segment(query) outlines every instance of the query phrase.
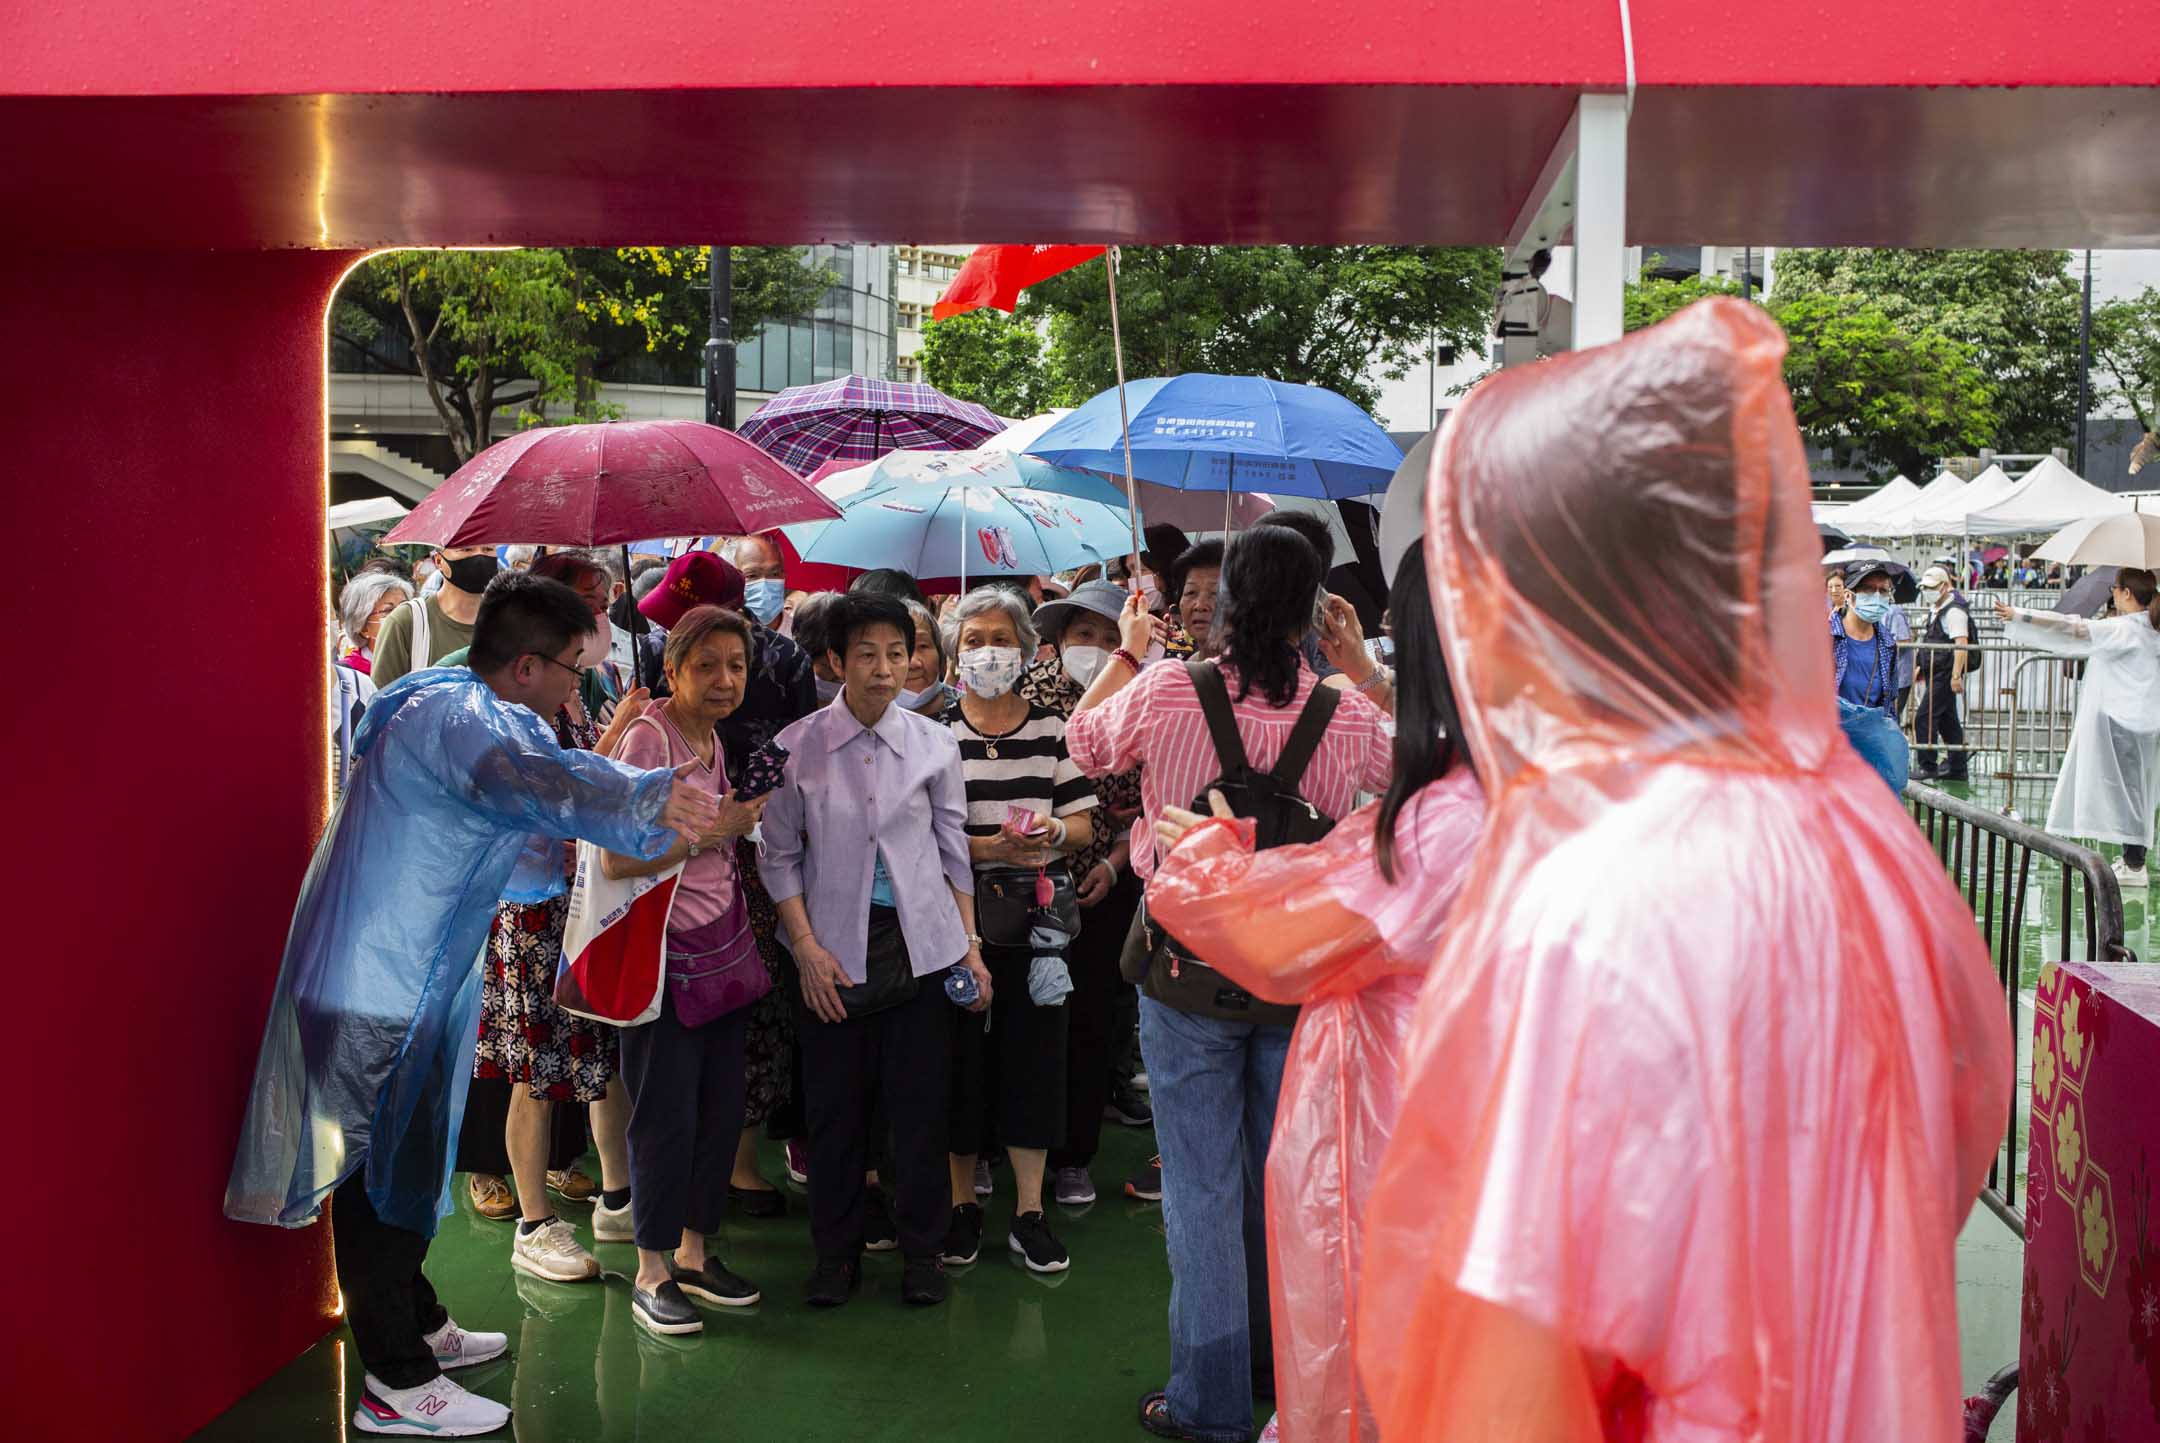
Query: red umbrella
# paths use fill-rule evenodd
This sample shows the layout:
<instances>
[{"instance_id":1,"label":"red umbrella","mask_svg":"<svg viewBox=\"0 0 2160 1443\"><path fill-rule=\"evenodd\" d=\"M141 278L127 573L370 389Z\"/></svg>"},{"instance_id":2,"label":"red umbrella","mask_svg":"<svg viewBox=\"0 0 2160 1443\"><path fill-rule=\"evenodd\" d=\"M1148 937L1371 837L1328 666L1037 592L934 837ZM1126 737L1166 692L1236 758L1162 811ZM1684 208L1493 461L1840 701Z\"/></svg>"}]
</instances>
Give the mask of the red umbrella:
<instances>
[{"instance_id":1,"label":"red umbrella","mask_svg":"<svg viewBox=\"0 0 2160 1443\"><path fill-rule=\"evenodd\" d=\"M750 533L797 522L838 517L840 509L756 446L724 429L685 419L594 423L527 430L492 446L461 467L384 538L385 542L456 546L515 543L586 547L636 542L646 538Z\"/></svg>"}]
</instances>

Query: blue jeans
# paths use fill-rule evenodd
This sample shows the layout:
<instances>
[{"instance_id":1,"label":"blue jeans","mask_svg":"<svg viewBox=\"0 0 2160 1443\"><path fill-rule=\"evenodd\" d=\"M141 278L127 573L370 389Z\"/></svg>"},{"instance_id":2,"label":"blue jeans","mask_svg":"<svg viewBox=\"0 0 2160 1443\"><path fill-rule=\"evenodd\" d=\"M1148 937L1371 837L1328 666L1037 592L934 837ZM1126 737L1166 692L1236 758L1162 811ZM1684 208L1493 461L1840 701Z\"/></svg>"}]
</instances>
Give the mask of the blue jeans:
<instances>
[{"instance_id":1,"label":"blue jeans","mask_svg":"<svg viewBox=\"0 0 2160 1443\"><path fill-rule=\"evenodd\" d=\"M1140 1033L1162 1159L1164 1221L1173 1280L1169 1314L1172 1358L1167 1396L1174 1421L1204 1439L1243 1443L1253 1434L1252 1361L1270 1350L1263 1191L1265 1163L1292 1028L1223 1021L1180 1012L1141 996Z\"/></svg>"}]
</instances>

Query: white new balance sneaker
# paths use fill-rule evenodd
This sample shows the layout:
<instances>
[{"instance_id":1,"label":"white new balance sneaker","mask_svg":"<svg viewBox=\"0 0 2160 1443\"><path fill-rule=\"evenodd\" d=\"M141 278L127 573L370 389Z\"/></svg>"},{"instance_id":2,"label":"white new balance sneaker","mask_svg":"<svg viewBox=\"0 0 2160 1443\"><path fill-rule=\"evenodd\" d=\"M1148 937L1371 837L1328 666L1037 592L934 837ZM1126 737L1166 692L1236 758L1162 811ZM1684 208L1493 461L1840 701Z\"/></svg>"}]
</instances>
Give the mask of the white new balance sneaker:
<instances>
[{"instance_id":1,"label":"white new balance sneaker","mask_svg":"<svg viewBox=\"0 0 2160 1443\"><path fill-rule=\"evenodd\" d=\"M513 1244L512 1265L518 1270L552 1282L578 1282L599 1276L599 1263L579 1242L571 1225L558 1216L529 1232L523 1231L522 1223Z\"/></svg>"},{"instance_id":2,"label":"white new balance sneaker","mask_svg":"<svg viewBox=\"0 0 2160 1443\"><path fill-rule=\"evenodd\" d=\"M507 1335L499 1332L472 1332L463 1330L452 1319L434 1332L423 1336L434 1354L438 1366L445 1370L472 1366L501 1357L507 1350Z\"/></svg>"},{"instance_id":3,"label":"white new balance sneaker","mask_svg":"<svg viewBox=\"0 0 2160 1443\"><path fill-rule=\"evenodd\" d=\"M2113 865L2111 869L2121 888L2127 890L2148 888L2149 883L2148 869L2142 867L2132 868L2124 861L2118 859Z\"/></svg>"},{"instance_id":4,"label":"white new balance sneaker","mask_svg":"<svg viewBox=\"0 0 2160 1443\"><path fill-rule=\"evenodd\" d=\"M592 1228L596 1242L623 1243L634 1242L633 1204L628 1204L618 1209L610 1209L602 1198L595 1201L592 1213Z\"/></svg>"},{"instance_id":5,"label":"white new balance sneaker","mask_svg":"<svg viewBox=\"0 0 2160 1443\"><path fill-rule=\"evenodd\" d=\"M494 1433L508 1427L511 1409L465 1390L446 1376L439 1376L421 1387L389 1390L371 1374L365 1376L363 1397L353 1416L353 1424L361 1432L390 1435L436 1437L464 1437Z\"/></svg>"}]
</instances>

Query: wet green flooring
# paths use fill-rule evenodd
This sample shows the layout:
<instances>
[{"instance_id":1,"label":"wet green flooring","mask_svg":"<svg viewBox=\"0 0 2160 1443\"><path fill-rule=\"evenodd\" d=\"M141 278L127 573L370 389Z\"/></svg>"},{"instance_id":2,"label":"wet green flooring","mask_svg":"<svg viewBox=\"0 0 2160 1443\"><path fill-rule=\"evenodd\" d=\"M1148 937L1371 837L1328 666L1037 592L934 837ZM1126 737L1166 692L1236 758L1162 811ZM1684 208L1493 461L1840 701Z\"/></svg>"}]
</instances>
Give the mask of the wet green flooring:
<instances>
[{"instance_id":1,"label":"wet green flooring","mask_svg":"<svg viewBox=\"0 0 2160 1443\"><path fill-rule=\"evenodd\" d=\"M1094 1173L1099 1202L1086 1209L1051 1208L1053 1226L1074 1256L1068 1273L1043 1277L1027 1272L1003 1245L1012 1206L1010 1173L998 1171L979 1263L953 1271L950 1302L925 1310L900 1304L898 1254L869 1257L861 1293L841 1310L814 1312L799 1300L812 1260L801 1190L789 1188L791 1215L772 1221L730 1220L717 1253L764 1290L764 1302L745 1310L702 1309L706 1332L686 1340L659 1340L634 1324L629 1301L635 1251L626 1243L596 1248L606 1274L599 1284L556 1285L513 1272L508 1263L512 1224L478 1218L461 1195L430 1253L427 1273L462 1326L509 1333L510 1356L460 1375L460 1382L513 1408L511 1436L523 1443L613 1443L617 1440L1014 1440L1066 1443L1145 1437L1134 1421L1137 1399L1166 1374L1168 1276L1159 1206L1125 1199L1119 1184L1153 1153L1153 1132L1107 1125ZM320 1443L344 1438L361 1380L348 1333L340 1328L198 1434L207 1443ZM591 1247L588 1205L564 1203L558 1206ZM767 1177L782 1177L776 1150L766 1161Z\"/></svg>"}]
</instances>

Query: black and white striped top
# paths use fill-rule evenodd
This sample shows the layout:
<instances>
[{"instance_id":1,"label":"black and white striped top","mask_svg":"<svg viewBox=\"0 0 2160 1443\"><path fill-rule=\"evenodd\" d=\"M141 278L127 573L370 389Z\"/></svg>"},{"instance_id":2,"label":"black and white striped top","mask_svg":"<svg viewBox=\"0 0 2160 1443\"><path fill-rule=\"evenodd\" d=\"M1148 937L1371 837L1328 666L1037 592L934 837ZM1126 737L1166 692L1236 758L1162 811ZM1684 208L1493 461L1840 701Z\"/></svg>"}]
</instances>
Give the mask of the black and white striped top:
<instances>
[{"instance_id":1,"label":"black and white striped top","mask_svg":"<svg viewBox=\"0 0 2160 1443\"><path fill-rule=\"evenodd\" d=\"M945 715L959 745L967 800L966 833L970 836L995 836L1002 828L1013 805L1063 818L1099 805L1094 788L1068 755L1064 737L1065 722L1057 713L1032 704L1023 723L1011 732L991 737L974 729L956 701Z\"/></svg>"}]
</instances>

